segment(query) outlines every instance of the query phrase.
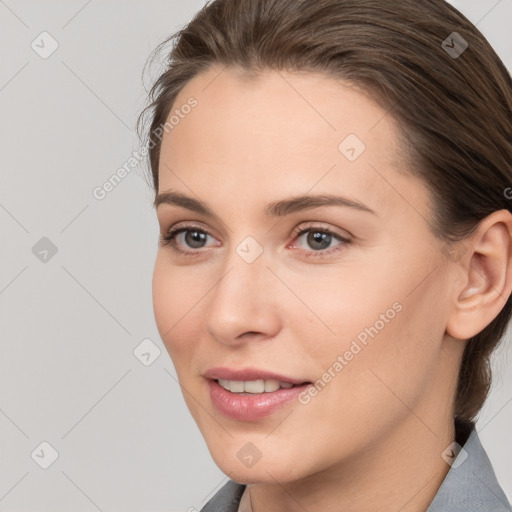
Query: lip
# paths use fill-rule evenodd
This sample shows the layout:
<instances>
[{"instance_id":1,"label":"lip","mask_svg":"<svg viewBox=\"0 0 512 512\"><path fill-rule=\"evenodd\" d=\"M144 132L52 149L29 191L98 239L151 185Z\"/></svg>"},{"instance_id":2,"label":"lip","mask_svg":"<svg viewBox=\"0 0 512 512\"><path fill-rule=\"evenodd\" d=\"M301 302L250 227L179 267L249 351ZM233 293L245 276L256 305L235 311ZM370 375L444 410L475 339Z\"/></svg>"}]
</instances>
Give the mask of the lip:
<instances>
[{"instance_id":1,"label":"lip","mask_svg":"<svg viewBox=\"0 0 512 512\"><path fill-rule=\"evenodd\" d=\"M272 414L298 397L311 383L303 379L292 378L275 372L251 367L241 368L215 367L207 370L203 375L207 380L208 388L212 403L217 410L227 417L241 421L257 421ZM236 381L273 380L295 384L293 388L282 388L273 392L246 394L233 393L223 388L217 381L219 379Z\"/></svg>"},{"instance_id":2,"label":"lip","mask_svg":"<svg viewBox=\"0 0 512 512\"><path fill-rule=\"evenodd\" d=\"M292 378L270 371L250 367L237 369L236 368L218 367L207 369L207 371L203 374L204 378L216 380L220 379L237 381L268 380L272 379L282 382L286 382L294 384L302 384L309 381Z\"/></svg>"},{"instance_id":3,"label":"lip","mask_svg":"<svg viewBox=\"0 0 512 512\"><path fill-rule=\"evenodd\" d=\"M216 380L207 379L210 397L213 404L218 411L229 418L246 422L259 420L274 413L279 409L290 403L298 397L311 383L306 383L287 389L283 388L273 392L246 394L243 395L231 392L220 386Z\"/></svg>"}]
</instances>

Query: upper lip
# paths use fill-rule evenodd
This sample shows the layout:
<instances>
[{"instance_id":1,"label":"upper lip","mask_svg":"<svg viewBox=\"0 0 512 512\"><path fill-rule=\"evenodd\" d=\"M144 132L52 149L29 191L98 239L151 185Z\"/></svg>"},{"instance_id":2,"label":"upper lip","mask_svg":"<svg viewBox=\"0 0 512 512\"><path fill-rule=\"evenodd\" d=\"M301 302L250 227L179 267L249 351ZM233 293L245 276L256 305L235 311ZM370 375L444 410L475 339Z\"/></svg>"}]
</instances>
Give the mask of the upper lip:
<instances>
[{"instance_id":1,"label":"upper lip","mask_svg":"<svg viewBox=\"0 0 512 512\"><path fill-rule=\"evenodd\" d=\"M206 378L217 380L218 379L237 381L272 380L283 382L288 382L294 384L301 384L308 381L304 380L296 379L273 372L261 369L253 368L239 368L215 367L207 370L203 375Z\"/></svg>"}]
</instances>

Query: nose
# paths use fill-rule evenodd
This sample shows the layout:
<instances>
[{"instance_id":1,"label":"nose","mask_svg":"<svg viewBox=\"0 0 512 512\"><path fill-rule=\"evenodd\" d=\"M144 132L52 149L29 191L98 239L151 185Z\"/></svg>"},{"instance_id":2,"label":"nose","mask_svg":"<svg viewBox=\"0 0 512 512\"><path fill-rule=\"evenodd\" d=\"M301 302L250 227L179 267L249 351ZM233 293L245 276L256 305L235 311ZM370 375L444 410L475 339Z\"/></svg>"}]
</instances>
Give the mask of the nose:
<instances>
[{"instance_id":1,"label":"nose","mask_svg":"<svg viewBox=\"0 0 512 512\"><path fill-rule=\"evenodd\" d=\"M279 317L280 308L278 303L279 291L279 281L270 269L264 252L254 261L247 260L233 249L227 258L221 278L211 291L207 310L206 325L207 330L212 337L219 342L228 345L238 345L250 339L274 337L279 331L281 325Z\"/></svg>"}]
</instances>

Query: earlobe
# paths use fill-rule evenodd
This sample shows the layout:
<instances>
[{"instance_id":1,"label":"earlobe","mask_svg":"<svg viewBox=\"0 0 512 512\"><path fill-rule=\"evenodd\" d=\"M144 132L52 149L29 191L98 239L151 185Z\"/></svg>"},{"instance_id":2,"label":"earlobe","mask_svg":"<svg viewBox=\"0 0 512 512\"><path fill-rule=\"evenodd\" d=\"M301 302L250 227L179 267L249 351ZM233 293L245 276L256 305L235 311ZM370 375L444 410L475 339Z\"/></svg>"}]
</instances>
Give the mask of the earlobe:
<instances>
[{"instance_id":1,"label":"earlobe","mask_svg":"<svg viewBox=\"0 0 512 512\"><path fill-rule=\"evenodd\" d=\"M460 339L468 339L479 333L494 320L506 303L512 291L512 214L507 210L498 210L482 220L473 234L463 242L467 250L461 260L455 263L464 273L464 278L460 280L460 285L454 291L454 304L448 320L446 330L449 336Z\"/></svg>"}]
</instances>

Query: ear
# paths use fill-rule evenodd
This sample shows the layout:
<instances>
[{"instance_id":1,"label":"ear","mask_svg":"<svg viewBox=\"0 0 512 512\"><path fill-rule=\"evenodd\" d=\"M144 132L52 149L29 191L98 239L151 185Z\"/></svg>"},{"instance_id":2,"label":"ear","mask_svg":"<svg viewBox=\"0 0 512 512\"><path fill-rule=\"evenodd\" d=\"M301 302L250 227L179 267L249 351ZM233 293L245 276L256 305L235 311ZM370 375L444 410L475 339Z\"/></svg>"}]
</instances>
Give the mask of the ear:
<instances>
[{"instance_id":1,"label":"ear","mask_svg":"<svg viewBox=\"0 0 512 512\"><path fill-rule=\"evenodd\" d=\"M506 209L494 212L480 222L473 234L462 241L456 253L461 255L460 259L448 258L458 267L459 275L453 293L453 307L449 316L446 328L447 335L460 339L469 339L482 331L486 326L490 324L503 308L512 291L512 214ZM455 252L451 251L452 257Z\"/></svg>"}]
</instances>

